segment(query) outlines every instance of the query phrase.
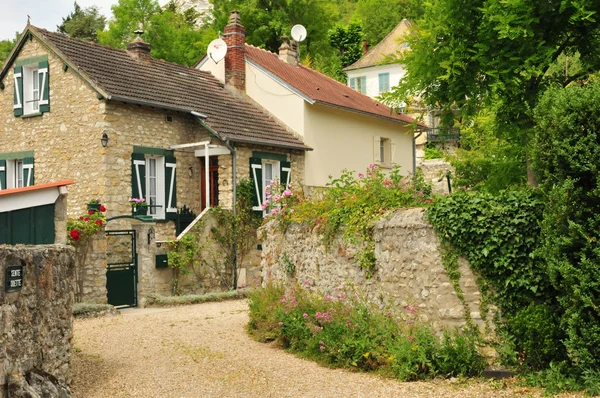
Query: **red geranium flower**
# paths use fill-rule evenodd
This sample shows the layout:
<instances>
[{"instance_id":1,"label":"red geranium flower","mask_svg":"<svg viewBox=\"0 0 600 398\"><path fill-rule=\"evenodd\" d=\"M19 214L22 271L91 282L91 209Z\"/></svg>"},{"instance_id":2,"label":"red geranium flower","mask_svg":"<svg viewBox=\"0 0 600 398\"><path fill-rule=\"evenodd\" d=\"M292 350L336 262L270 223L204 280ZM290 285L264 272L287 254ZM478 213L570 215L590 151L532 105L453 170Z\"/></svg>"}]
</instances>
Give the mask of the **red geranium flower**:
<instances>
[{"instance_id":1,"label":"red geranium flower","mask_svg":"<svg viewBox=\"0 0 600 398\"><path fill-rule=\"evenodd\" d=\"M70 231L70 235L71 239L76 241L80 239L80 232L78 230L74 229Z\"/></svg>"},{"instance_id":2,"label":"red geranium flower","mask_svg":"<svg viewBox=\"0 0 600 398\"><path fill-rule=\"evenodd\" d=\"M92 215L96 212L93 210L89 210L88 213L90 215Z\"/></svg>"},{"instance_id":3,"label":"red geranium flower","mask_svg":"<svg viewBox=\"0 0 600 398\"><path fill-rule=\"evenodd\" d=\"M81 215L79 219L83 221L84 219L83 215L82 217Z\"/></svg>"},{"instance_id":4,"label":"red geranium flower","mask_svg":"<svg viewBox=\"0 0 600 398\"><path fill-rule=\"evenodd\" d=\"M89 221L90 219L90 217L87 217L83 220L85 221Z\"/></svg>"},{"instance_id":5,"label":"red geranium flower","mask_svg":"<svg viewBox=\"0 0 600 398\"><path fill-rule=\"evenodd\" d=\"M99 209L101 212L105 212L106 210L105 206L103 205L101 205Z\"/></svg>"},{"instance_id":6,"label":"red geranium flower","mask_svg":"<svg viewBox=\"0 0 600 398\"><path fill-rule=\"evenodd\" d=\"M95 223L97 225L102 226L103 224L102 220L96 220Z\"/></svg>"}]
</instances>

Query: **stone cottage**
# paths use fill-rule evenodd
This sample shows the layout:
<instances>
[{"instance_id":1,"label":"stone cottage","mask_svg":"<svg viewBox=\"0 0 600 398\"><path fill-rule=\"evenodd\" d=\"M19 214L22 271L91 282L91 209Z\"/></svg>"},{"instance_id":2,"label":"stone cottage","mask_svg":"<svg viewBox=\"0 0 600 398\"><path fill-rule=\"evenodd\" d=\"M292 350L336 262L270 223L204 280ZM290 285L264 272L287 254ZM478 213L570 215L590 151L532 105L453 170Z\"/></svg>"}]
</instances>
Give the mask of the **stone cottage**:
<instances>
[{"instance_id":1,"label":"stone cottage","mask_svg":"<svg viewBox=\"0 0 600 398\"><path fill-rule=\"evenodd\" d=\"M108 223L107 230L135 230L137 234L137 251L144 249L144 255L131 254L131 266L140 265L133 278L140 283L133 293L165 292L171 269L156 269L154 254L158 253L155 243L175 237L178 210L185 206L197 215L208 206L235 207L235 185L243 179L252 178L259 187L271 176L278 176L284 181L302 182L305 151L309 149L300 138L271 118L269 114L226 87L210 73L151 58L151 46L138 37L124 51L74 39L28 25L0 72L0 189L9 189L67 179L75 180L68 197L68 216L82 215L90 198L100 198L107 209L107 217L131 216L130 198L145 197L150 205L147 217L130 218L124 217ZM102 295L104 279L100 275L96 294Z\"/></svg>"}]
</instances>

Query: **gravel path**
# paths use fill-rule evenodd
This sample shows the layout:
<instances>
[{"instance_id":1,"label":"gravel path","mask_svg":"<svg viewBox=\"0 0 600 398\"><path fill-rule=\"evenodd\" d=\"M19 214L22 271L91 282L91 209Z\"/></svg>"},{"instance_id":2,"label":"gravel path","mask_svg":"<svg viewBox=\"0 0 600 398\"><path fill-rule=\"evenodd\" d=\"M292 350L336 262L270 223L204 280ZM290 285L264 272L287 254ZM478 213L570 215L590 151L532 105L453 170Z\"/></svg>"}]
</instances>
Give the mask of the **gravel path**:
<instances>
[{"instance_id":1,"label":"gravel path","mask_svg":"<svg viewBox=\"0 0 600 398\"><path fill-rule=\"evenodd\" d=\"M271 345L254 342L246 335L245 328L248 318L246 301L242 300L165 309L129 310L121 316L75 320L75 353L73 363L73 397L89 398L112 397L346 397L481 397L538 396L538 392L527 389L510 390L494 388L499 382L429 382L401 383L371 375L324 368L312 362L300 359Z\"/></svg>"}]
</instances>

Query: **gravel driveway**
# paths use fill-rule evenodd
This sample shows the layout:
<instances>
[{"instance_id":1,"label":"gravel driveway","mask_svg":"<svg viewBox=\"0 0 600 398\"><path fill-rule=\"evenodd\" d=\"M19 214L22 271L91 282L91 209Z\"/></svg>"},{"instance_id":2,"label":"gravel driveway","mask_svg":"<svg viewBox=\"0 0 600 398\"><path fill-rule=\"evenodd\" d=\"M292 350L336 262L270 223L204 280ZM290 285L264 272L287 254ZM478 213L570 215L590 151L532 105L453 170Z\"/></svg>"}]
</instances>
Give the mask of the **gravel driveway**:
<instances>
[{"instance_id":1,"label":"gravel driveway","mask_svg":"<svg viewBox=\"0 0 600 398\"><path fill-rule=\"evenodd\" d=\"M129 309L121 316L75 320L75 353L73 363L73 397L89 398L104 397L328 397L482 397L538 396L528 389L506 390L494 388L494 383L470 381L466 383L442 381L432 382L401 383L371 375L325 368L287 353L271 345L254 342L246 335L245 326L248 320L247 301L241 300L164 309Z\"/></svg>"}]
</instances>

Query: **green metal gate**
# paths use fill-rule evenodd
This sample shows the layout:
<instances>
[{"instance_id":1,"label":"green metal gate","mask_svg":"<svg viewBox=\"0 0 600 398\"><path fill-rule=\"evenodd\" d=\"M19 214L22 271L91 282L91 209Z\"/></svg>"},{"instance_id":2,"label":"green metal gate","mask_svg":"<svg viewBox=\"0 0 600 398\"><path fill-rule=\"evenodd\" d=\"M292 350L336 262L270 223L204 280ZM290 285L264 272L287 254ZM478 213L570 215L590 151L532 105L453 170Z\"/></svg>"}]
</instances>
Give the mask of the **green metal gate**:
<instances>
[{"instance_id":1,"label":"green metal gate","mask_svg":"<svg viewBox=\"0 0 600 398\"><path fill-rule=\"evenodd\" d=\"M117 307L137 307L137 285L138 279L136 243L136 230L115 230L113 231L106 231L107 247L107 289L108 303Z\"/></svg>"}]
</instances>

